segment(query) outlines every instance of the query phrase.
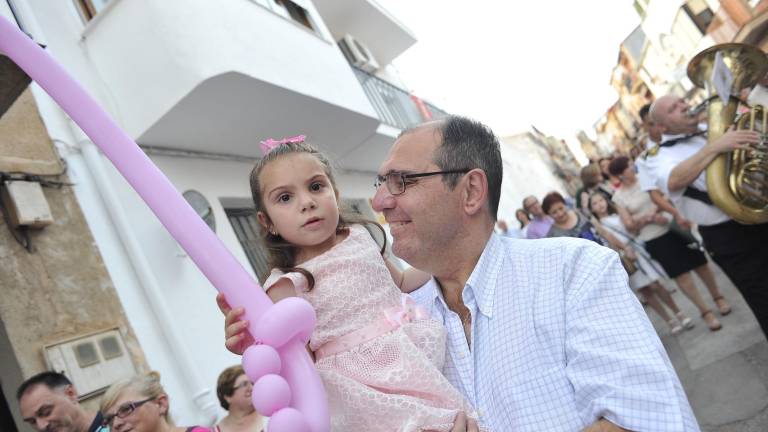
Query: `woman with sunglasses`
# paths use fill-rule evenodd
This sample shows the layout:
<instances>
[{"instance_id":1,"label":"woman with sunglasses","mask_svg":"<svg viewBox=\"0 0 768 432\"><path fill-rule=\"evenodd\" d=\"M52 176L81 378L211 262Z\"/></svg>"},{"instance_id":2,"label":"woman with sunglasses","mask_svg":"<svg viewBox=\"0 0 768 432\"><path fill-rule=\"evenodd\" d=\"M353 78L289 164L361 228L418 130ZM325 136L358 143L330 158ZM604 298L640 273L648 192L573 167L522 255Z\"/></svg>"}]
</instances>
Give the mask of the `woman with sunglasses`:
<instances>
[{"instance_id":1,"label":"woman with sunglasses","mask_svg":"<svg viewBox=\"0 0 768 432\"><path fill-rule=\"evenodd\" d=\"M245 374L242 366L236 365L226 369L220 374L217 384L217 396L221 405L228 413L215 427L215 432L263 432L266 426L265 419L254 409L251 399L253 384Z\"/></svg>"},{"instance_id":2,"label":"woman with sunglasses","mask_svg":"<svg viewBox=\"0 0 768 432\"><path fill-rule=\"evenodd\" d=\"M160 382L160 374L153 371L148 373L120 381L112 385L107 391L102 398L100 409L104 419L104 426L115 432L131 431L136 432L209 432L209 429L197 426L187 427L178 427L174 425L169 415L169 399Z\"/></svg>"}]
</instances>

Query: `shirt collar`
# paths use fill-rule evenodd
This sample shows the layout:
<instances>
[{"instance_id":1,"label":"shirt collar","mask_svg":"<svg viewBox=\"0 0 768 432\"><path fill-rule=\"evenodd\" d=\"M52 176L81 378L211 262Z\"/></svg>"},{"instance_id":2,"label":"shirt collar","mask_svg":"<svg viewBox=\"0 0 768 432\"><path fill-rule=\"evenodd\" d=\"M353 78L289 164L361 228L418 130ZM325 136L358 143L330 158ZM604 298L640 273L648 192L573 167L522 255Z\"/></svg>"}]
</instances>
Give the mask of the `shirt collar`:
<instances>
[{"instance_id":1,"label":"shirt collar","mask_svg":"<svg viewBox=\"0 0 768 432\"><path fill-rule=\"evenodd\" d=\"M467 297L474 298L481 313L489 318L492 318L494 296L498 274L503 255L503 242L498 234L492 233L483 251L464 288L464 296L465 305ZM436 279L433 277L425 286L432 290L428 298L434 304L439 304L443 310L447 310L448 308Z\"/></svg>"},{"instance_id":2,"label":"shirt collar","mask_svg":"<svg viewBox=\"0 0 768 432\"><path fill-rule=\"evenodd\" d=\"M465 287L465 297L469 294L473 296L481 313L489 318L492 318L494 296L498 274L503 256L502 251L504 247L503 242L499 236L493 233L488 241L480 258L469 278Z\"/></svg>"},{"instance_id":3,"label":"shirt collar","mask_svg":"<svg viewBox=\"0 0 768 432\"><path fill-rule=\"evenodd\" d=\"M663 143L664 142L684 137L692 134L685 133L682 133L678 134L662 134L661 142ZM700 123L699 125L698 123L698 128L697 132L706 131L707 129L707 124L705 123Z\"/></svg>"}]
</instances>

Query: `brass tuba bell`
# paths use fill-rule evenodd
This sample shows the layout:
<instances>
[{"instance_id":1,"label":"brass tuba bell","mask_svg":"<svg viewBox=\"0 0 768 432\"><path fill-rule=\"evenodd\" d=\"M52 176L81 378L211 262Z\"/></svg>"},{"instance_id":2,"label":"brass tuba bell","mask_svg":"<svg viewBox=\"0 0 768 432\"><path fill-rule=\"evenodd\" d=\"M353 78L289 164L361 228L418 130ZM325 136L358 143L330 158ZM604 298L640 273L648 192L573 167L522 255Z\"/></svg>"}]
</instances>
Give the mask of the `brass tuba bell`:
<instances>
[{"instance_id":1,"label":"brass tuba bell","mask_svg":"<svg viewBox=\"0 0 768 432\"><path fill-rule=\"evenodd\" d=\"M748 150L739 150L718 155L706 169L706 180L709 195L714 204L736 221L745 224L768 223L768 120L766 107L752 107L750 112L743 114L737 122L737 128L754 130L762 134L761 143L755 148ZM717 54L720 53L733 78L730 93L737 94L742 89L753 85L763 77L768 70L768 56L758 48L750 45L735 43L727 43L713 46L699 53L689 62L687 72L689 77L694 84L707 90L711 97L707 100L708 120L708 142L711 143L721 137L734 122L739 102L738 98L731 96L726 104L715 93L715 85L713 75Z\"/></svg>"}]
</instances>

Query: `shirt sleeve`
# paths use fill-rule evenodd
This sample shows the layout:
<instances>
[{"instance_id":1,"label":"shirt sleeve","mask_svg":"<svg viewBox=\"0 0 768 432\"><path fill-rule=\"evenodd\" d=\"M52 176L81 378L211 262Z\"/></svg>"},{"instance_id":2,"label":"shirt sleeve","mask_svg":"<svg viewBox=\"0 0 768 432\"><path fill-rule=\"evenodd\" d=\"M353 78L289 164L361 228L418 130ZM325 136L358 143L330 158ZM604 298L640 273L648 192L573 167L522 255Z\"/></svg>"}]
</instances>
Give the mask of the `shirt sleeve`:
<instances>
[{"instance_id":1,"label":"shirt sleeve","mask_svg":"<svg viewBox=\"0 0 768 432\"><path fill-rule=\"evenodd\" d=\"M627 276L615 252L600 247L588 247L574 259L575 267L566 283L570 288L566 295L566 374L574 389L576 406L583 423L587 425L603 418L627 430L678 431L699 431L698 427L682 387L660 341L641 306L627 285Z\"/></svg>"},{"instance_id":2,"label":"shirt sleeve","mask_svg":"<svg viewBox=\"0 0 768 432\"><path fill-rule=\"evenodd\" d=\"M294 288L297 293L307 291L309 286L308 281L303 274L296 272L283 273L283 272L277 269L273 269L268 277L264 282L263 289L266 293L271 288L276 285L279 280L287 280L291 282Z\"/></svg>"},{"instance_id":3,"label":"shirt sleeve","mask_svg":"<svg viewBox=\"0 0 768 432\"><path fill-rule=\"evenodd\" d=\"M658 189L656 184L654 175L653 171L645 159L641 158L638 158L635 163L637 168L637 177L641 190L645 192Z\"/></svg>"},{"instance_id":4,"label":"shirt sleeve","mask_svg":"<svg viewBox=\"0 0 768 432\"><path fill-rule=\"evenodd\" d=\"M672 171L678 164L669 158L661 157L657 163L656 172L657 188L674 200L683 196L684 189L679 190L674 192L670 192L668 185L670 175Z\"/></svg>"}]
</instances>

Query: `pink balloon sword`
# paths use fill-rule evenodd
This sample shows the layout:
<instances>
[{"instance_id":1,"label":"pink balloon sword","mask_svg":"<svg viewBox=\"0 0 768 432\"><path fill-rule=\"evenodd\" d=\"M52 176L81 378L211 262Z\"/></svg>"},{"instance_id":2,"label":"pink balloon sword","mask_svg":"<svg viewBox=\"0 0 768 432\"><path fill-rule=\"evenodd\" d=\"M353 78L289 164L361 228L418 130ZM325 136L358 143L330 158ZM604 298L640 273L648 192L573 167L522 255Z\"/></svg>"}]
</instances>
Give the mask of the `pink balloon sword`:
<instances>
[{"instance_id":1,"label":"pink balloon sword","mask_svg":"<svg viewBox=\"0 0 768 432\"><path fill-rule=\"evenodd\" d=\"M49 94L107 156L205 275L233 307L244 307L246 319L250 322L249 331L257 343L246 351L243 358L244 368L255 384L254 405L260 413L270 416L269 429L275 432L329 432L330 420L324 388L305 346L314 328L316 318L313 308L304 300L293 298L273 304L260 287L181 196L173 185L135 143L56 61L14 25L0 15L0 51L11 59Z\"/></svg>"}]
</instances>

